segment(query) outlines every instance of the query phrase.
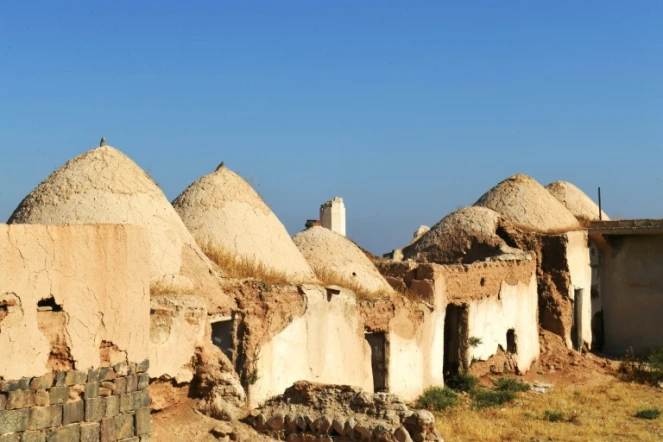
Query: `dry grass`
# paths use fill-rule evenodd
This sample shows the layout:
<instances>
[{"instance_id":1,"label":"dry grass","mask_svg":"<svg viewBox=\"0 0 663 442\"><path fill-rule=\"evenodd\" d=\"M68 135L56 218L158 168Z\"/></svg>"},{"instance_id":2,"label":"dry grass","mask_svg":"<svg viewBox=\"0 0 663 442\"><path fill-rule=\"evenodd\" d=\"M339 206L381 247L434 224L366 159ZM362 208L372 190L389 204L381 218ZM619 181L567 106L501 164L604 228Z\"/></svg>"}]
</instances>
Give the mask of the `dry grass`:
<instances>
[{"instance_id":1,"label":"dry grass","mask_svg":"<svg viewBox=\"0 0 663 442\"><path fill-rule=\"evenodd\" d=\"M213 245L208 242L199 242L201 249L209 259L221 268L225 272L227 276L237 278L254 278L268 283L277 284L283 284L292 283L292 280L283 272L269 267L262 263L243 257L236 256L229 251Z\"/></svg>"},{"instance_id":2,"label":"dry grass","mask_svg":"<svg viewBox=\"0 0 663 442\"><path fill-rule=\"evenodd\" d=\"M191 295L195 293L192 289L179 287L173 284L162 281L155 282L150 282L150 295Z\"/></svg>"},{"instance_id":3,"label":"dry grass","mask_svg":"<svg viewBox=\"0 0 663 442\"><path fill-rule=\"evenodd\" d=\"M626 383L613 379L600 386L578 386L555 387L544 394L533 392L520 393L514 401L500 408L473 409L468 396L463 397L459 406L437 414L437 426L446 442L485 441L652 441L663 441L663 426L660 419L650 421L636 418L635 411L646 408L663 408L663 396L658 388L631 383ZM550 416L562 416L560 420L551 421Z\"/></svg>"},{"instance_id":4,"label":"dry grass","mask_svg":"<svg viewBox=\"0 0 663 442\"><path fill-rule=\"evenodd\" d=\"M392 296L390 292L386 290L370 291L352 279L343 276L327 268L313 268L314 272L323 285L335 285L345 288L354 292L359 299L367 299L371 300L389 297Z\"/></svg>"}]
</instances>

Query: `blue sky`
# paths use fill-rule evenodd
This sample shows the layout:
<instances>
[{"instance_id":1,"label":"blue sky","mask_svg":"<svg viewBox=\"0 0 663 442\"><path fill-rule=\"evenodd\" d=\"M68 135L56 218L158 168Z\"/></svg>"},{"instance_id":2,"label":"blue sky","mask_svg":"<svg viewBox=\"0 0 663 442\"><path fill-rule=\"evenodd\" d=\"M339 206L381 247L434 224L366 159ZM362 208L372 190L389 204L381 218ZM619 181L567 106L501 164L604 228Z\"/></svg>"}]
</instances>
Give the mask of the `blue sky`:
<instances>
[{"instance_id":1,"label":"blue sky","mask_svg":"<svg viewBox=\"0 0 663 442\"><path fill-rule=\"evenodd\" d=\"M405 244L419 224L431 225L460 206L469 205L499 181L515 173L526 173L544 184L558 179L571 181L593 196L601 185L608 214L624 217L663 217L663 2L571 1L300 1L96 2L88 1L0 2L0 220L5 220L26 194L65 161L97 145L102 135L156 178L170 201L198 177L213 170L221 162L251 181L293 235L301 229L306 219L317 217L319 204L339 194L346 201L348 235L377 254Z\"/></svg>"}]
</instances>

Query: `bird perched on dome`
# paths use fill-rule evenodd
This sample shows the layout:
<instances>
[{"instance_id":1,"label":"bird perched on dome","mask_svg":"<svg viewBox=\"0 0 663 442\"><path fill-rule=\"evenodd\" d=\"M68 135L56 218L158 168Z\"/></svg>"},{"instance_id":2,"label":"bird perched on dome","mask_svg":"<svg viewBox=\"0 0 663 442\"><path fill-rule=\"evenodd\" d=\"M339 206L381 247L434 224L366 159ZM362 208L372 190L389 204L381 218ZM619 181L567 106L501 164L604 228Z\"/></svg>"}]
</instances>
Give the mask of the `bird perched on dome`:
<instances>
[{"instance_id":1,"label":"bird perched on dome","mask_svg":"<svg viewBox=\"0 0 663 442\"><path fill-rule=\"evenodd\" d=\"M216 171L218 171L224 168L225 166L225 164L223 160L217 168Z\"/></svg>"},{"instance_id":2,"label":"bird perched on dome","mask_svg":"<svg viewBox=\"0 0 663 442\"><path fill-rule=\"evenodd\" d=\"M105 137L102 137L102 138L99 145L101 147L106 146L106 141Z\"/></svg>"}]
</instances>

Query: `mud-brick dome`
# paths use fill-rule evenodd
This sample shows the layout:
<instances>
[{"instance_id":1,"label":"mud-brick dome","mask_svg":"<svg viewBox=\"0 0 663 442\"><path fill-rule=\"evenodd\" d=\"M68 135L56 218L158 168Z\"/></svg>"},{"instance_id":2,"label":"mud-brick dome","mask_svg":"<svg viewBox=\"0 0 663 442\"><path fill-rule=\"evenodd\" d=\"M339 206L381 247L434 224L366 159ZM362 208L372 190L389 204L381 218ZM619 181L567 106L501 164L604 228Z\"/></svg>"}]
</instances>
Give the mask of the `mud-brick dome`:
<instances>
[{"instance_id":1,"label":"mud-brick dome","mask_svg":"<svg viewBox=\"0 0 663 442\"><path fill-rule=\"evenodd\" d=\"M67 224L133 224L145 227L149 233L151 258L151 279L153 283L160 283L163 290L195 292L204 295L219 289L218 283L210 273L213 266L200 249L159 187L141 168L122 152L110 146L103 146L89 151L69 161L54 172L26 196L10 217L8 223L69 225Z\"/></svg>"},{"instance_id":2,"label":"mud-brick dome","mask_svg":"<svg viewBox=\"0 0 663 442\"><path fill-rule=\"evenodd\" d=\"M315 279L313 272L308 264L293 242L285 227L253 188L240 176L226 167L220 166L216 171L202 177L193 183L172 202L173 206L189 230L201 246L214 248L215 252L246 260L254 264L282 273L293 282L309 282Z\"/></svg>"},{"instance_id":3,"label":"mud-brick dome","mask_svg":"<svg viewBox=\"0 0 663 442\"><path fill-rule=\"evenodd\" d=\"M371 293L390 293L394 291L375 266L357 246L345 237L324 227L314 226L295 235L293 240L316 274L323 282L327 279L326 275L332 274L359 286L365 291Z\"/></svg>"},{"instance_id":4,"label":"mud-brick dome","mask_svg":"<svg viewBox=\"0 0 663 442\"><path fill-rule=\"evenodd\" d=\"M547 190L535 180L527 175L517 174L506 179L488 191L474 205L484 207L494 210L516 226L525 228L545 233L569 231L579 229L580 225L574 215Z\"/></svg>"},{"instance_id":5,"label":"mud-brick dome","mask_svg":"<svg viewBox=\"0 0 663 442\"><path fill-rule=\"evenodd\" d=\"M469 263L496 257L516 259L521 258L527 258L527 254L519 249L509 247L503 238L499 236L499 229L507 223L500 214L488 208L475 206L462 208L446 216L416 241L403 249L404 259L412 259L419 262L432 262L441 264L462 263Z\"/></svg>"},{"instance_id":6,"label":"mud-brick dome","mask_svg":"<svg viewBox=\"0 0 663 442\"><path fill-rule=\"evenodd\" d=\"M575 185L569 182L561 181L556 181L546 186L546 189L570 211L577 219L582 220L594 221L599 219L599 207L591 198ZM609 220L609 217L601 210L602 220Z\"/></svg>"}]
</instances>

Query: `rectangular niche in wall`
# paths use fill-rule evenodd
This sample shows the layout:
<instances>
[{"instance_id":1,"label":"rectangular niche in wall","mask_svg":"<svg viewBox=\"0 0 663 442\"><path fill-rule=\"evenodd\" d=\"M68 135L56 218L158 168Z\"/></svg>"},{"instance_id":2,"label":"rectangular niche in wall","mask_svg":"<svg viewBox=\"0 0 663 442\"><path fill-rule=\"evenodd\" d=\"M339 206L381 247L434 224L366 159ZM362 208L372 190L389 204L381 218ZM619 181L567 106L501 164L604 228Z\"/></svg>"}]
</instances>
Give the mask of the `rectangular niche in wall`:
<instances>
[{"instance_id":1,"label":"rectangular niche in wall","mask_svg":"<svg viewBox=\"0 0 663 442\"><path fill-rule=\"evenodd\" d=\"M212 333L212 343L216 346L228 357L230 361L233 361L234 352L233 335L233 321L231 317L223 317L211 323Z\"/></svg>"},{"instance_id":2,"label":"rectangular niche in wall","mask_svg":"<svg viewBox=\"0 0 663 442\"><path fill-rule=\"evenodd\" d=\"M365 337L371 349L371 362L374 388L374 392L387 392L387 378L388 374L387 365L387 342L385 332L366 332Z\"/></svg>"}]
</instances>

